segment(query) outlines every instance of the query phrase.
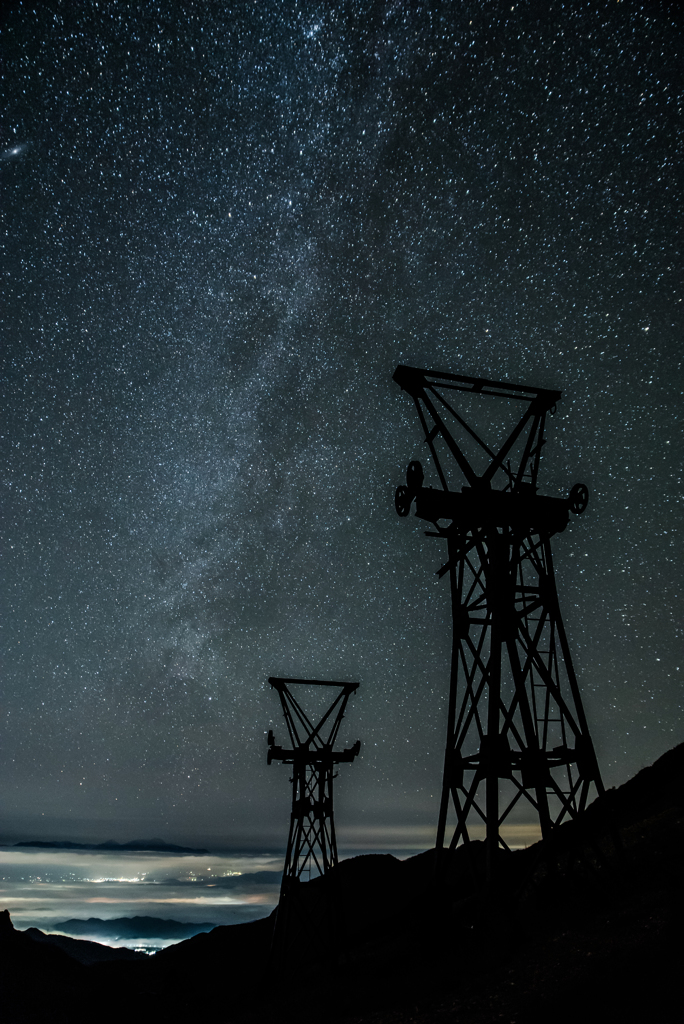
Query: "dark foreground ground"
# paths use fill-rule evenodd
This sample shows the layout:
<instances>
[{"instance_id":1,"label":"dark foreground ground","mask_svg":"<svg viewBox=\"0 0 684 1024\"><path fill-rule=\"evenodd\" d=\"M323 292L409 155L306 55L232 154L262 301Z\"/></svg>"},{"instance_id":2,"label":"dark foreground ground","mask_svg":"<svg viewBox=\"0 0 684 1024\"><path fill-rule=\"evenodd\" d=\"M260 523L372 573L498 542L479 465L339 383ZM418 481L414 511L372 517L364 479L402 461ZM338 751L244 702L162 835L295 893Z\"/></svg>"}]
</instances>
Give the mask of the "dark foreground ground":
<instances>
[{"instance_id":1,"label":"dark foreground ground","mask_svg":"<svg viewBox=\"0 0 684 1024\"><path fill-rule=\"evenodd\" d=\"M215 929L145 959L129 958L101 961L95 944L68 940L59 947L33 931L15 932L6 911L0 923L0 1019L7 1024L42 1021L58 1024L116 1020L121 1022L202 1021L231 1024L492 1024L502 1022L570 1024L684 1024L684 749L682 745L591 806L580 822L559 828L552 857L544 843L501 857L499 890L484 895L478 884L482 848L460 849L435 873L433 850L402 863L389 856L365 856L343 862L337 870L338 905L343 909L346 953L341 962L333 964L321 935L301 944L279 974L269 963L272 920ZM303 886L303 902L315 916L321 895L314 881Z\"/></svg>"}]
</instances>

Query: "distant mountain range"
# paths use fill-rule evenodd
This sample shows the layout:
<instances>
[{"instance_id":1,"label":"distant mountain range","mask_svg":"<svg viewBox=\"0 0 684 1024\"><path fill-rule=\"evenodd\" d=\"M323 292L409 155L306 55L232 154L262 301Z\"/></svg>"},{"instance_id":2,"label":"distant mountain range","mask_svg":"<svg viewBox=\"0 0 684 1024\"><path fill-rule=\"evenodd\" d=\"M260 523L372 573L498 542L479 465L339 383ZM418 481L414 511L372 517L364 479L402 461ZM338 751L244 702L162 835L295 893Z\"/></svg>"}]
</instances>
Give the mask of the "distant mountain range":
<instances>
[{"instance_id":1,"label":"distant mountain range","mask_svg":"<svg viewBox=\"0 0 684 1024\"><path fill-rule=\"evenodd\" d=\"M72 850L91 850L121 852L148 852L177 853L201 855L207 854L208 850L201 848L191 848L167 843L159 838L149 840L136 840L121 844L113 840L110 840L100 844L86 844L69 841L45 841L37 840L20 842L15 844L16 847L23 847Z\"/></svg>"},{"instance_id":2,"label":"distant mountain range","mask_svg":"<svg viewBox=\"0 0 684 1024\"><path fill-rule=\"evenodd\" d=\"M216 923L184 923L172 920L141 916L131 918L127 917L105 920L99 918L79 919L71 919L51 924L51 932L65 932L69 935L95 937L102 940L141 939L187 939L199 934L211 931L216 927Z\"/></svg>"}]
</instances>

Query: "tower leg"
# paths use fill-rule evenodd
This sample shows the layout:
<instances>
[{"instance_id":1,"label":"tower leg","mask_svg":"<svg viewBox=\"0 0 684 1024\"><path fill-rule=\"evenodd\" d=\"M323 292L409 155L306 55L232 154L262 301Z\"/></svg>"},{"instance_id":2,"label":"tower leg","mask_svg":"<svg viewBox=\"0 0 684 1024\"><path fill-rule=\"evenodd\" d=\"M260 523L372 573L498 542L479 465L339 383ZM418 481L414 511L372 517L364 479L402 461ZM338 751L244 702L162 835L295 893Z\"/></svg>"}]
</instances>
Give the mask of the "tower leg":
<instances>
[{"instance_id":1,"label":"tower leg","mask_svg":"<svg viewBox=\"0 0 684 1024\"><path fill-rule=\"evenodd\" d=\"M499 848L499 780L502 751L502 739L500 731L502 648L509 630L507 598L510 587L508 559L508 540L494 529L488 537L488 563L486 575L487 599L491 615L491 642L487 672L487 726L486 747L483 760L486 773L486 793L485 802L486 824L486 881L491 882L495 874Z\"/></svg>"},{"instance_id":2,"label":"tower leg","mask_svg":"<svg viewBox=\"0 0 684 1024\"><path fill-rule=\"evenodd\" d=\"M454 736L457 699L458 671L461 646L460 634L462 625L459 615L461 606L460 599L460 590L456 569L452 563L450 573L452 620L452 647L448 714L447 719L447 739L445 753L442 789L436 841L436 869L439 865L440 853L444 847L446 824L453 780ZM455 551L455 542L449 538L449 560L452 561Z\"/></svg>"}]
</instances>

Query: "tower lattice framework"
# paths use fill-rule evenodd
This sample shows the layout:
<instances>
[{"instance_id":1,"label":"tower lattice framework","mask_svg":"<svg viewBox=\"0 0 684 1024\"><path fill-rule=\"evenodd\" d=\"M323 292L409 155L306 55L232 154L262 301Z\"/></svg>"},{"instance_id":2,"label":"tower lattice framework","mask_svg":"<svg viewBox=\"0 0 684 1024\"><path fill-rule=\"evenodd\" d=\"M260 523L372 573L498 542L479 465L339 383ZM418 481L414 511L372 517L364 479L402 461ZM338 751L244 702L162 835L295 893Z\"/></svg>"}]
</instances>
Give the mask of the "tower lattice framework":
<instances>
[{"instance_id":1,"label":"tower lattice framework","mask_svg":"<svg viewBox=\"0 0 684 1024\"><path fill-rule=\"evenodd\" d=\"M292 766L292 808L280 897L274 932L273 948L276 959L281 961L305 945L316 952L316 942L332 950L338 938L336 898L331 886L322 881L316 890L303 893L299 884L329 873L338 863L338 857L333 810L333 783L336 765L354 760L360 750L360 740L348 749L334 750L335 744L349 698L358 689L359 683L277 678L271 677L269 682L279 695L290 741L290 747L277 746L273 731L268 732L268 765L277 760ZM332 700L316 723L305 710L293 689L301 687L331 688Z\"/></svg>"},{"instance_id":2,"label":"tower lattice framework","mask_svg":"<svg viewBox=\"0 0 684 1024\"><path fill-rule=\"evenodd\" d=\"M576 817L585 807L593 784L600 795L603 787L560 612L549 539L566 528L570 511L581 515L588 502L587 487L576 483L566 499L539 495L537 483L546 416L554 411L561 392L490 380L399 366L393 380L413 398L441 488L426 487L420 462L408 466L406 486L398 487L395 500L397 514L406 517L415 503L415 516L434 525L426 535L447 541L447 560L436 575L450 577L453 635L445 760L436 845L442 850L455 817L449 847L469 841L472 823L484 823L489 878L499 849L508 848L500 830L522 799L534 807L545 839L562 821ZM491 444L491 433L499 433L498 444ZM498 402L501 415L497 417L493 404Z\"/></svg>"}]
</instances>

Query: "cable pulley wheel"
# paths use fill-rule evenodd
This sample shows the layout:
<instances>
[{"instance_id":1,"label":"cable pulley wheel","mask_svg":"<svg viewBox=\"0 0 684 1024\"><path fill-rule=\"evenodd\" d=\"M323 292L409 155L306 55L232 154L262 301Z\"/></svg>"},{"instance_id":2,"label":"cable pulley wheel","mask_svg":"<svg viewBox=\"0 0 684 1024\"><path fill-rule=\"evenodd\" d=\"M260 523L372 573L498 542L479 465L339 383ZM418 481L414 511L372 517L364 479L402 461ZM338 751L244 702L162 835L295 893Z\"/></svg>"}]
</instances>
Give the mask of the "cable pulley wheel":
<instances>
[{"instance_id":1,"label":"cable pulley wheel","mask_svg":"<svg viewBox=\"0 0 684 1024\"><path fill-rule=\"evenodd\" d=\"M571 511L575 514L579 515L583 513L587 507L589 494L587 486L578 482L573 487L570 492L568 499L568 504Z\"/></svg>"},{"instance_id":2,"label":"cable pulley wheel","mask_svg":"<svg viewBox=\"0 0 684 1024\"><path fill-rule=\"evenodd\" d=\"M407 484L409 492L413 495L417 494L418 490L423 486L424 474L422 466L419 461L412 461L408 467L406 475Z\"/></svg>"},{"instance_id":3,"label":"cable pulley wheel","mask_svg":"<svg viewBox=\"0 0 684 1024\"><path fill-rule=\"evenodd\" d=\"M397 513L400 517L405 517L409 515L411 504L411 496L408 487L402 485L397 488L395 495L395 506Z\"/></svg>"}]
</instances>

